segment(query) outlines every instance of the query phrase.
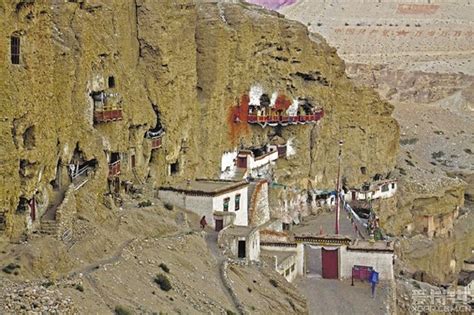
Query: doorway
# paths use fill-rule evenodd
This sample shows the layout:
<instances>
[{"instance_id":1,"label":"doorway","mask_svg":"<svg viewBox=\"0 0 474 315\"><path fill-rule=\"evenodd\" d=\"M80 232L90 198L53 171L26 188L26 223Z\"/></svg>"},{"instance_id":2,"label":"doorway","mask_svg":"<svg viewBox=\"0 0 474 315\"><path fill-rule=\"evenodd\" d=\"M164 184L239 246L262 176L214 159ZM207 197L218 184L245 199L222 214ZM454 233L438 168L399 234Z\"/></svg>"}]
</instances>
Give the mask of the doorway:
<instances>
[{"instance_id":1,"label":"doorway","mask_svg":"<svg viewBox=\"0 0 474 315\"><path fill-rule=\"evenodd\" d=\"M322 278L321 252L321 248L308 245L305 245L306 261L306 274L310 277Z\"/></svg>"},{"instance_id":2,"label":"doorway","mask_svg":"<svg viewBox=\"0 0 474 315\"><path fill-rule=\"evenodd\" d=\"M246 241L238 241L238 258L245 258L246 256Z\"/></svg>"},{"instance_id":3,"label":"doorway","mask_svg":"<svg viewBox=\"0 0 474 315\"><path fill-rule=\"evenodd\" d=\"M215 231L219 232L220 231L223 229L223 220L221 219L216 219L215 222Z\"/></svg>"},{"instance_id":4,"label":"doorway","mask_svg":"<svg viewBox=\"0 0 474 315\"><path fill-rule=\"evenodd\" d=\"M338 279L338 257L339 251L336 247L336 249L329 249L323 248L321 249L322 263L322 277L325 279Z\"/></svg>"}]
</instances>

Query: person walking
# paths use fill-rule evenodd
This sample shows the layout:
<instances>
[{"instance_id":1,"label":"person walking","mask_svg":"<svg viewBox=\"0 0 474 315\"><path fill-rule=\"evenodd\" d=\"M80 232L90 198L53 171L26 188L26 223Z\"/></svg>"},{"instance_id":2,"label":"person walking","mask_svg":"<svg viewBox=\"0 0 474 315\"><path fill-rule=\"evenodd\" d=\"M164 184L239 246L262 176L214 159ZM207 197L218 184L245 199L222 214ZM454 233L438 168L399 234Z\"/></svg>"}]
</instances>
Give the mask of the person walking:
<instances>
[{"instance_id":1,"label":"person walking","mask_svg":"<svg viewBox=\"0 0 474 315\"><path fill-rule=\"evenodd\" d=\"M371 288L372 298L375 298L375 292L376 286L379 281L379 273L374 270L376 269L373 269L370 276Z\"/></svg>"},{"instance_id":2,"label":"person walking","mask_svg":"<svg viewBox=\"0 0 474 315\"><path fill-rule=\"evenodd\" d=\"M203 231L207 225L206 217L204 216L203 216L200 221L200 224Z\"/></svg>"}]
</instances>

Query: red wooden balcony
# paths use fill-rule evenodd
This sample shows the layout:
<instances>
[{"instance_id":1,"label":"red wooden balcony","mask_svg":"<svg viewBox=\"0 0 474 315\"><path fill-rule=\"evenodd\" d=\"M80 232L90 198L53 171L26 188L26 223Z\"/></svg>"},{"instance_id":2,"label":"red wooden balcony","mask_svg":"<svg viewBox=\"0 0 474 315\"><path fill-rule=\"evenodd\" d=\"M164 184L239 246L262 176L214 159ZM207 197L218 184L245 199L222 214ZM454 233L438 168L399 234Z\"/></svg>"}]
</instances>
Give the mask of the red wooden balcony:
<instances>
[{"instance_id":1,"label":"red wooden balcony","mask_svg":"<svg viewBox=\"0 0 474 315\"><path fill-rule=\"evenodd\" d=\"M108 176L109 178L119 176L121 172L121 165L120 160L118 160L112 163L109 163L109 172Z\"/></svg>"},{"instance_id":2,"label":"red wooden balcony","mask_svg":"<svg viewBox=\"0 0 474 315\"><path fill-rule=\"evenodd\" d=\"M321 119L324 115L323 110L307 115L283 116L274 115L268 116L258 116L253 114L249 114L247 119L248 123L280 124L284 125L288 124L307 123L311 123L316 122Z\"/></svg>"},{"instance_id":3,"label":"red wooden balcony","mask_svg":"<svg viewBox=\"0 0 474 315\"><path fill-rule=\"evenodd\" d=\"M94 111L94 121L97 123L103 123L107 122L118 121L123 119L122 109L118 108L116 109L110 109L98 110Z\"/></svg>"},{"instance_id":4,"label":"red wooden balcony","mask_svg":"<svg viewBox=\"0 0 474 315\"><path fill-rule=\"evenodd\" d=\"M152 150L155 149L157 149L161 147L162 145L162 137L160 136L158 137L152 138L151 141L151 146Z\"/></svg>"}]
</instances>

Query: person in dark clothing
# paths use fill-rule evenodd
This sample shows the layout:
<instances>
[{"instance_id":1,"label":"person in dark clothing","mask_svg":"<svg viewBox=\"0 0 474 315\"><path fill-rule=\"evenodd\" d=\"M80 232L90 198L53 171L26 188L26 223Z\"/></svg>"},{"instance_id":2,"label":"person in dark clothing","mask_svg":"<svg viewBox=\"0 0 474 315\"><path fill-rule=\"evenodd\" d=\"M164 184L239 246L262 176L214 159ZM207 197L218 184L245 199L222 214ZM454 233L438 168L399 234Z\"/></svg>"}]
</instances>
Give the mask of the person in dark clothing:
<instances>
[{"instance_id":1,"label":"person in dark clothing","mask_svg":"<svg viewBox=\"0 0 474 315\"><path fill-rule=\"evenodd\" d=\"M372 270L370 277L371 286L372 298L375 298L375 290L376 286L379 281L379 273L374 270L376 269Z\"/></svg>"},{"instance_id":2,"label":"person in dark clothing","mask_svg":"<svg viewBox=\"0 0 474 315\"><path fill-rule=\"evenodd\" d=\"M204 216L203 216L200 221L201 228L204 230L204 229L207 225L206 217Z\"/></svg>"}]
</instances>

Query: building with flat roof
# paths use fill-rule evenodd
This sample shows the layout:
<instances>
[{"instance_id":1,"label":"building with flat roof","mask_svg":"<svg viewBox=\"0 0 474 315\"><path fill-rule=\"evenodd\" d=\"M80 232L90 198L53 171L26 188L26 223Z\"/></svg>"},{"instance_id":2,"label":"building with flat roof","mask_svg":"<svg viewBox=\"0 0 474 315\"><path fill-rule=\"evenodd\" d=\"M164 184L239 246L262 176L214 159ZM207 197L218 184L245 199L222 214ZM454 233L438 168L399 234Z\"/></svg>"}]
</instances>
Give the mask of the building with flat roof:
<instances>
[{"instance_id":1,"label":"building with flat roof","mask_svg":"<svg viewBox=\"0 0 474 315\"><path fill-rule=\"evenodd\" d=\"M161 187L158 191L158 197L164 202L187 210L206 217L206 220L209 225L219 231L225 226L231 224L242 226L248 226L248 188L249 184L245 181L239 181L212 179L198 179L196 180L189 180L167 187Z\"/></svg>"}]
</instances>

